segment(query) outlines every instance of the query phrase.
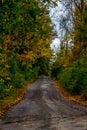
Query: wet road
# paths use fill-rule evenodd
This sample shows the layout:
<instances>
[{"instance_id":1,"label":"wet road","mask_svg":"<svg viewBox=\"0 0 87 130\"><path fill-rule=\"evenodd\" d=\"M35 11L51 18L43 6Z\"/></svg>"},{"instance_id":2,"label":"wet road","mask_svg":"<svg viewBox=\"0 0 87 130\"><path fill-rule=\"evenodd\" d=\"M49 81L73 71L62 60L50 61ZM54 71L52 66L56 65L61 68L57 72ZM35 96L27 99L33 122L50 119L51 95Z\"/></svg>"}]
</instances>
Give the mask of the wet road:
<instances>
[{"instance_id":1,"label":"wet road","mask_svg":"<svg viewBox=\"0 0 87 130\"><path fill-rule=\"evenodd\" d=\"M80 105L74 102L71 102L62 98L59 93L60 92L56 91L54 83L49 77L43 76L45 77L40 78L33 83L26 93L24 98L21 102L10 109L8 111L2 118L0 121L0 130L87 130L87 108Z\"/></svg>"}]
</instances>

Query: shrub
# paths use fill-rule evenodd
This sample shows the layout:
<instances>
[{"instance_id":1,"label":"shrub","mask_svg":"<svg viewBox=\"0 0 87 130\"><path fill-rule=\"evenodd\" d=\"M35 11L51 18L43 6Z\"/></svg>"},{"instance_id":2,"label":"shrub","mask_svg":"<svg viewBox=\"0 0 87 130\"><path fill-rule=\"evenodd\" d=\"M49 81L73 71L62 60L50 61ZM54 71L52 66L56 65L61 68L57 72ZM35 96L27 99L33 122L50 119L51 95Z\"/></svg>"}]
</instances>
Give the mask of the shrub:
<instances>
[{"instance_id":1,"label":"shrub","mask_svg":"<svg viewBox=\"0 0 87 130\"><path fill-rule=\"evenodd\" d=\"M67 68L65 68L62 72L60 76L60 81L63 87L64 87L70 92L76 94L80 94L84 92L84 90L87 91L87 68L85 64L84 64L82 60L79 60L75 62L71 67Z\"/></svg>"},{"instance_id":2,"label":"shrub","mask_svg":"<svg viewBox=\"0 0 87 130\"><path fill-rule=\"evenodd\" d=\"M16 87L14 88L19 88L24 86L26 84L24 75L20 74L22 73L16 72L14 76L12 76L12 81L11 79L12 86Z\"/></svg>"}]
</instances>

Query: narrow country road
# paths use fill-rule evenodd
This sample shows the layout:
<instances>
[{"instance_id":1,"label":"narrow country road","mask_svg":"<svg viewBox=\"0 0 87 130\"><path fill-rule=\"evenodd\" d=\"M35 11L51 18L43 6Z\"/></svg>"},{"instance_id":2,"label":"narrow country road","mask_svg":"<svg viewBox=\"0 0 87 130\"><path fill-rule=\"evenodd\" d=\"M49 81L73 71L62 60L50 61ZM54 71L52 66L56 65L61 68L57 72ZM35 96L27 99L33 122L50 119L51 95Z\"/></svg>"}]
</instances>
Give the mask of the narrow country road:
<instances>
[{"instance_id":1,"label":"narrow country road","mask_svg":"<svg viewBox=\"0 0 87 130\"><path fill-rule=\"evenodd\" d=\"M62 98L59 93L55 88L54 82L48 77L44 76L45 77L39 78L31 85L31 86L26 93L24 98L21 102L10 109L8 111L0 121L0 130L87 130L87 108L80 105L74 102L71 102Z\"/></svg>"}]
</instances>

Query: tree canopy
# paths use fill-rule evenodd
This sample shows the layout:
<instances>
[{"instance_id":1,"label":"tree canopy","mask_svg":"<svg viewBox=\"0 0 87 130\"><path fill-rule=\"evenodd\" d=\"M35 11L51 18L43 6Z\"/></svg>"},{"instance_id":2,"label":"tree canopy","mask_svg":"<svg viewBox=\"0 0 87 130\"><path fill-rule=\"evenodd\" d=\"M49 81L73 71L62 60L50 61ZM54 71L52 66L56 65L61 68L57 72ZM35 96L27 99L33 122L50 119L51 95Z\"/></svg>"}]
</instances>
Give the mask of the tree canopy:
<instances>
[{"instance_id":1,"label":"tree canopy","mask_svg":"<svg viewBox=\"0 0 87 130\"><path fill-rule=\"evenodd\" d=\"M66 1L64 0L60 3L63 4L65 11L66 12L64 16L61 16L60 20L62 29L65 33L63 34L65 34L62 40L61 41L60 50L58 50L56 59L55 60L52 67L52 75L56 77L59 81L60 80L61 85L67 89L70 92L74 94L78 94L83 95L84 99L87 100L87 63L87 2L84 0L68 0ZM70 23L72 24L67 24Z\"/></svg>"},{"instance_id":2,"label":"tree canopy","mask_svg":"<svg viewBox=\"0 0 87 130\"><path fill-rule=\"evenodd\" d=\"M4 89L8 89L10 94L10 90L16 87L21 87L28 82L33 78L34 78L40 74L48 74L49 62L51 56L51 52L50 45L52 28L50 23L51 23L48 13L48 11L44 3L42 3L38 0L19 0L21 1L15 0L2 0L0 3L1 7L0 8L0 20L1 18L0 25L0 95L1 97L6 94ZM49 1L42 1L44 2L48 2L49 4Z\"/></svg>"}]
</instances>

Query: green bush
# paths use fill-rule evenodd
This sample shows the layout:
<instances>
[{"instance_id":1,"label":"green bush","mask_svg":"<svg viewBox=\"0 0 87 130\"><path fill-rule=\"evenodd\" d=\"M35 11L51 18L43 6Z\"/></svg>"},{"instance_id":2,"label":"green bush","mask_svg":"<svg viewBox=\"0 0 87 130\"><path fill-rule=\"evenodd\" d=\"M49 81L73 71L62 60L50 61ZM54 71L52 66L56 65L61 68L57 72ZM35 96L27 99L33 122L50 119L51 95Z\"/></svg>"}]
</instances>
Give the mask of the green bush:
<instances>
[{"instance_id":1,"label":"green bush","mask_svg":"<svg viewBox=\"0 0 87 130\"><path fill-rule=\"evenodd\" d=\"M25 80L27 80L29 82L33 79L37 77L38 76L39 68L38 66L33 66L31 62L29 61L24 60L26 61L21 61L19 64L20 68L20 72L23 76L24 74Z\"/></svg>"},{"instance_id":2,"label":"green bush","mask_svg":"<svg viewBox=\"0 0 87 130\"><path fill-rule=\"evenodd\" d=\"M4 82L0 80L0 97L2 97L2 92L4 88Z\"/></svg>"},{"instance_id":3,"label":"green bush","mask_svg":"<svg viewBox=\"0 0 87 130\"><path fill-rule=\"evenodd\" d=\"M11 82L12 86L14 86L16 88L20 88L24 86L26 84L24 75L20 74L22 73L16 72L15 75L12 76L12 78Z\"/></svg>"},{"instance_id":4,"label":"green bush","mask_svg":"<svg viewBox=\"0 0 87 130\"><path fill-rule=\"evenodd\" d=\"M9 70L10 73L14 75L15 73L20 71L19 63L18 58L18 54L14 53L13 53L9 56L8 61L8 63L10 67Z\"/></svg>"},{"instance_id":5,"label":"green bush","mask_svg":"<svg viewBox=\"0 0 87 130\"><path fill-rule=\"evenodd\" d=\"M79 94L83 93L84 90L87 91L87 68L85 64L84 64L82 60L79 60L75 62L71 67L67 68L65 68L62 72L60 76L60 81L63 87L64 87L70 92L75 94Z\"/></svg>"}]
</instances>

